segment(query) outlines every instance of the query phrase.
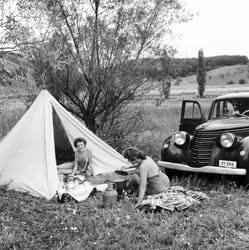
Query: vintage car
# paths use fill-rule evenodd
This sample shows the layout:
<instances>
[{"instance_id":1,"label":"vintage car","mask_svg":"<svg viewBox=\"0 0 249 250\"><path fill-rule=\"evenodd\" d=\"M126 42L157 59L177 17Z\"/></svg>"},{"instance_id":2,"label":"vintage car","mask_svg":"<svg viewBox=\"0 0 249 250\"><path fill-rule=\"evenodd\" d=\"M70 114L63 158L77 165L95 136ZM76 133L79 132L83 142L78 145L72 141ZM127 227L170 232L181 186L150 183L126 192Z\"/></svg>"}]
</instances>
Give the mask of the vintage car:
<instances>
[{"instance_id":1,"label":"vintage car","mask_svg":"<svg viewBox=\"0 0 249 250\"><path fill-rule=\"evenodd\" d=\"M158 165L165 168L166 172L179 171L228 175L233 175L240 176L241 184L245 185L249 185L249 92L221 95L212 102L207 121L202 107L198 101L192 100L183 100L180 120L179 131L168 137L163 143L161 151L161 161L158 161Z\"/></svg>"}]
</instances>

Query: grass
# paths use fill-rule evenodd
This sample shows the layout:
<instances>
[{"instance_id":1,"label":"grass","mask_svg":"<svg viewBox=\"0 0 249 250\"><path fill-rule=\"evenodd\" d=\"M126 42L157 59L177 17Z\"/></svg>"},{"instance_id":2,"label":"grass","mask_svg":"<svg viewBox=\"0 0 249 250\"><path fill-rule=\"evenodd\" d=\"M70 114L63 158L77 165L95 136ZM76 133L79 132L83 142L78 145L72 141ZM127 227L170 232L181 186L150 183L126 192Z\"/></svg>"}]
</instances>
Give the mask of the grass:
<instances>
[{"instance_id":1,"label":"grass","mask_svg":"<svg viewBox=\"0 0 249 250\"><path fill-rule=\"evenodd\" d=\"M205 201L184 211L171 213L166 211L159 213L146 213L136 210L133 205L135 201L127 199L120 201L114 209L102 209L102 196L98 193L80 204L73 201L61 204L54 200L48 201L12 191L6 191L5 187L1 187L0 220L0 249L7 249L245 249L249 247L249 218L247 193L243 189L239 189L230 183L221 182L213 186L207 179L188 178L174 179L172 184L180 184L192 189L202 190L210 197L210 201Z\"/></svg>"},{"instance_id":2,"label":"grass","mask_svg":"<svg viewBox=\"0 0 249 250\"><path fill-rule=\"evenodd\" d=\"M102 204L102 193L96 193L83 202L77 203L72 200L62 204L57 202L56 198L49 201L13 191L8 191L6 186L0 187L0 249L175 249L249 249L249 206L248 191L238 188L233 180L191 176L173 177L171 185L180 185L189 189L201 191L209 196L209 200L193 206L182 212L173 212L163 211L159 213L144 213L134 208L134 199L127 198L118 202L117 206L112 209L103 209ZM181 99L173 98L164 102L160 106L156 106L154 100L132 105L136 110L137 106L142 107L143 115L142 127L139 135L134 143L151 155L155 158L160 158L160 149L163 141L169 134L177 129L179 122ZM18 109L13 107L7 111L7 107L1 109L1 137L3 137L23 113ZM203 102L205 111L207 112L211 99L205 98Z\"/></svg>"}]
</instances>

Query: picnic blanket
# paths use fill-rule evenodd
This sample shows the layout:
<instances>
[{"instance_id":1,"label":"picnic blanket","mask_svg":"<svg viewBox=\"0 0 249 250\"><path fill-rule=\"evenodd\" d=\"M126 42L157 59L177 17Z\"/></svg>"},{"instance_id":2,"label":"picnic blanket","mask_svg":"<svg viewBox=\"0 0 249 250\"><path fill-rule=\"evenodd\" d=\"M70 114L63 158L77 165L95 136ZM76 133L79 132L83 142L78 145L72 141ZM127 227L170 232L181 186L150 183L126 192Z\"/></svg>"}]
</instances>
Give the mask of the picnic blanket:
<instances>
[{"instance_id":1,"label":"picnic blanket","mask_svg":"<svg viewBox=\"0 0 249 250\"><path fill-rule=\"evenodd\" d=\"M165 191L159 194L152 195L146 196L148 197L141 202L143 203L138 204L136 207L142 210L142 209L147 210L154 210L160 208L172 211L176 210L179 211L183 210L193 205L194 204L199 203L203 200L208 200L209 198L207 195L202 192L189 190L186 189L181 186L171 186Z\"/></svg>"}]
</instances>

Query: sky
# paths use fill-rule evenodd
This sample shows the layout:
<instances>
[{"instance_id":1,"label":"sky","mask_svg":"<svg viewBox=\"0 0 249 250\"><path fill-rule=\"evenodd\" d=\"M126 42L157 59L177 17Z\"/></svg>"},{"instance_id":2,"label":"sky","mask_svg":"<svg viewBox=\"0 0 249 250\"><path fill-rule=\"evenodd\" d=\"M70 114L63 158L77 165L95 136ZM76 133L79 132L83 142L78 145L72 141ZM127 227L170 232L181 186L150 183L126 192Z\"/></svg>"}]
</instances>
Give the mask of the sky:
<instances>
[{"instance_id":1,"label":"sky","mask_svg":"<svg viewBox=\"0 0 249 250\"><path fill-rule=\"evenodd\" d=\"M175 57L197 57L198 50L202 48L204 52L204 56L229 55L245 55L249 57L249 0L182 0L185 7L193 13L196 13L192 21L189 21L188 23L176 25L174 30L178 35L173 39L172 37L172 43L178 52Z\"/></svg>"}]
</instances>

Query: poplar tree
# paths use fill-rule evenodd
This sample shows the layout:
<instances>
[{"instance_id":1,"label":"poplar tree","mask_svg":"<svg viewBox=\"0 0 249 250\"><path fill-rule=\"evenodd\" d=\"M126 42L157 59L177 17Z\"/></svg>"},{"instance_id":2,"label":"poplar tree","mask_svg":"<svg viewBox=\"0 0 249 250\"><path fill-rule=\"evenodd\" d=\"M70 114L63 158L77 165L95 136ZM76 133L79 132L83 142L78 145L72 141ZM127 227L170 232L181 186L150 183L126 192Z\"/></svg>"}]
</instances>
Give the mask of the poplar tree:
<instances>
[{"instance_id":1,"label":"poplar tree","mask_svg":"<svg viewBox=\"0 0 249 250\"><path fill-rule=\"evenodd\" d=\"M197 75L198 89L199 95L202 99L204 96L206 81L206 73L204 65L204 54L202 49L201 48L198 52L198 56L197 69Z\"/></svg>"}]
</instances>

